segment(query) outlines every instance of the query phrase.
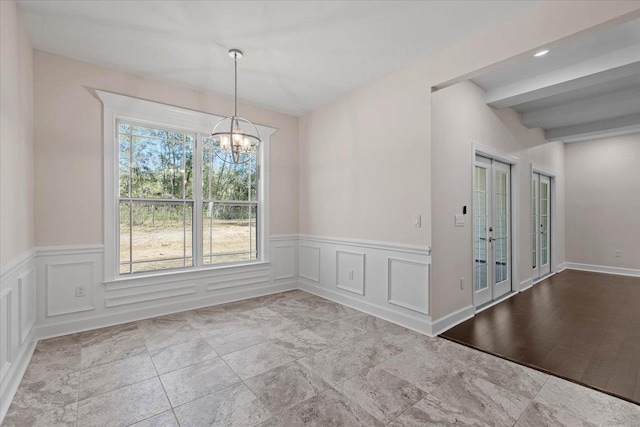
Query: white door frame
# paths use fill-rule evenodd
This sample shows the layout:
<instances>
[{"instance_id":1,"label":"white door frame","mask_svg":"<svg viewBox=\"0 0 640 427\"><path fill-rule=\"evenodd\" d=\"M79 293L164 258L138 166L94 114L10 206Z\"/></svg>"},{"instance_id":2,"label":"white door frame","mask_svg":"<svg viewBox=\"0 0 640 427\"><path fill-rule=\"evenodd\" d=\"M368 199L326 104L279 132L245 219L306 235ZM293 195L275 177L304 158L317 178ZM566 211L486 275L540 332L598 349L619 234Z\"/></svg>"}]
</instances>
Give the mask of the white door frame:
<instances>
[{"instance_id":1,"label":"white door frame","mask_svg":"<svg viewBox=\"0 0 640 427\"><path fill-rule=\"evenodd\" d=\"M556 240L557 217L556 188L556 173L550 170L531 163L530 178L530 189L534 173L540 174L550 178L550 202L551 206L550 219L550 233L551 253L550 262L551 271L549 275L542 277L544 278L548 277L558 271L558 264ZM533 277L533 270L531 270L530 284L539 282L541 278L535 279ZM529 215L529 219L531 222L531 209ZM530 204L532 198L530 193L529 202Z\"/></svg>"},{"instance_id":2,"label":"white door frame","mask_svg":"<svg viewBox=\"0 0 640 427\"><path fill-rule=\"evenodd\" d=\"M473 194L474 189L473 178L473 174L476 156L481 156L507 164L511 166L510 181L511 193L510 198L511 220L511 265L512 293L519 291L521 287L519 265L520 260L519 227L520 221L518 173L518 158L501 152L493 148L471 141L472 150L469 170L471 171L471 181L470 185L471 205L470 214L472 219L471 234L470 238L472 242L475 230L474 217ZM472 279L470 289L472 302L475 287ZM471 248L472 255L471 259L473 259L473 242Z\"/></svg>"}]
</instances>

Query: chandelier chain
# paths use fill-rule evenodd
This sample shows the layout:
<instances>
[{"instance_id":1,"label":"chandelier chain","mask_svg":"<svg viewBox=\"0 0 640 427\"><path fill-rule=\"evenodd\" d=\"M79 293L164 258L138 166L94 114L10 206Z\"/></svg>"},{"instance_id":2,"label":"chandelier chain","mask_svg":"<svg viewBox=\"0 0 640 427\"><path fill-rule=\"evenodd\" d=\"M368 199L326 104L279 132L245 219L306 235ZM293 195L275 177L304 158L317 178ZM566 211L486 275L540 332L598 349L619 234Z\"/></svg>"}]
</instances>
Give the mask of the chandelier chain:
<instances>
[{"instance_id":1,"label":"chandelier chain","mask_svg":"<svg viewBox=\"0 0 640 427\"><path fill-rule=\"evenodd\" d=\"M237 53L234 53L234 89L235 87L234 94L234 116L237 116L237 85L238 87L237 80Z\"/></svg>"}]
</instances>

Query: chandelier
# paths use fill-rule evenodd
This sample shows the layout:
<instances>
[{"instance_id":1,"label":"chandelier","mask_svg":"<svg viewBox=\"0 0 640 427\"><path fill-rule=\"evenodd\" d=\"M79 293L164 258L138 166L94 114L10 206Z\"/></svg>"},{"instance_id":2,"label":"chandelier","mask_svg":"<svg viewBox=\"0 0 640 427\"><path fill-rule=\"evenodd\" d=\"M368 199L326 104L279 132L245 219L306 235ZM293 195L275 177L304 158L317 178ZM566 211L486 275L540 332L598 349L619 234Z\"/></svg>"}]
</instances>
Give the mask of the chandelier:
<instances>
[{"instance_id":1,"label":"chandelier","mask_svg":"<svg viewBox=\"0 0 640 427\"><path fill-rule=\"evenodd\" d=\"M234 75L235 81L234 104L234 115L224 118L217 123L213 129L211 136L215 146L217 147L216 154L221 160L230 163L238 164L245 163L251 160L251 155L256 149L261 141L259 133L255 125L245 118L238 116L237 111L237 60L243 57L243 52L238 49L230 49L228 53L230 57L234 59ZM221 157L219 153L224 153L225 155Z\"/></svg>"}]
</instances>

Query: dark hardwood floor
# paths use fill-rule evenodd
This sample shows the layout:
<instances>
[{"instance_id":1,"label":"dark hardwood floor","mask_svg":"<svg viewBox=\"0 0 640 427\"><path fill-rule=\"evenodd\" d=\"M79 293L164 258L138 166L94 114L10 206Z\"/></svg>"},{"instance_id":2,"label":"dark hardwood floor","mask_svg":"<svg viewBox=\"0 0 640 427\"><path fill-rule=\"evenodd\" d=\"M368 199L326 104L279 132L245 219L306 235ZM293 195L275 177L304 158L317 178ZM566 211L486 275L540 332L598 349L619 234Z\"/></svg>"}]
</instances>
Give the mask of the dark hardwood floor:
<instances>
[{"instance_id":1,"label":"dark hardwood floor","mask_svg":"<svg viewBox=\"0 0 640 427\"><path fill-rule=\"evenodd\" d=\"M444 333L443 337L460 343L588 386L640 404L640 278L570 270L566 270L537 284L532 288L490 308Z\"/></svg>"}]
</instances>

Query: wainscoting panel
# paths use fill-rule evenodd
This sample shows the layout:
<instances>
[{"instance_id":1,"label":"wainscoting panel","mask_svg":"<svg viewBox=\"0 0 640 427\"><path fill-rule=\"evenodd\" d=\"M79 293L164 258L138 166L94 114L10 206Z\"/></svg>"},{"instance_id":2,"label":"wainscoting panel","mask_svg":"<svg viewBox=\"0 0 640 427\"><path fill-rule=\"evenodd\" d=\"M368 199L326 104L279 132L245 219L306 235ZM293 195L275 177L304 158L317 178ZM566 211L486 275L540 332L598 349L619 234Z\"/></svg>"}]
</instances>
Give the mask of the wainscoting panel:
<instances>
[{"instance_id":1,"label":"wainscoting panel","mask_svg":"<svg viewBox=\"0 0 640 427\"><path fill-rule=\"evenodd\" d=\"M320 259L321 251L320 247L307 245L308 244L299 244L298 249L299 253L298 258L299 277L316 282L320 282Z\"/></svg>"},{"instance_id":2,"label":"wainscoting panel","mask_svg":"<svg viewBox=\"0 0 640 427\"><path fill-rule=\"evenodd\" d=\"M36 293L35 272L33 267L19 277L18 278L18 290L19 300L18 304L19 314L19 327L20 345L24 344L35 323L37 314L36 311Z\"/></svg>"},{"instance_id":3,"label":"wainscoting panel","mask_svg":"<svg viewBox=\"0 0 640 427\"><path fill-rule=\"evenodd\" d=\"M13 325L12 306L11 301L13 288L2 289L0 293L0 377L4 378L12 362L13 343L12 323Z\"/></svg>"},{"instance_id":4,"label":"wainscoting panel","mask_svg":"<svg viewBox=\"0 0 640 427\"><path fill-rule=\"evenodd\" d=\"M82 261L80 262L48 263L46 271L47 315L48 317L61 315L90 310L94 310L94 290L96 282L95 273L95 261ZM76 293L80 289L84 290L82 294Z\"/></svg>"},{"instance_id":5,"label":"wainscoting panel","mask_svg":"<svg viewBox=\"0 0 640 427\"><path fill-rule=\"evenodd\" d=\"M129 288L122 290L107 291L105 299L105 307L109 308L150 301L154 301L169 298L196 293L195 285L187 283L181 283L177 284L171 283L163 283L155 286L140 287L140 289L135 289Z\"/></svg>"},{"instance_id":6,"label":"wainscoting panel","mask_svg":"<svg viewBox=\"0 0 640 427\"><path fill-rule=\"evenodd\" d=\"M36 306L35 269L33 252L29 252L22 257L0 271L0 424L8 409L30 359L36 342L34 338L34 325L36 317Z\"/></svg>"},{"instance_id":7,"label":"wainscoting panel","mask_svg":"<svg viewBox=\"0 0 640 427\"><path fill-rule=\"evenodd\" d=\"M261 266L251 269L250 271L236 272L219 275L215 277L215 280L207 283L206 287L207 291L216 291L241 286L253 285L269 283L271 270L268 266ZM274 280L280 279L274 273ZM280 253L276 251L276 256ZM280 262L274 260L274 263Z\"/></svg>"},{"instance_id":8,"label":"wainscoting panel","mask_svg":"<svg viewBox=\"0 0 640 427\"><path fill-rule=\"evenodd\" d=\"M295 277L295 244L278 244L273 246L273 254L275 266L274 267L274 280L290 279Z\"/></svg>"},{"instance_id":9,"label":"wainscoting panel","mask_svg":"<svg viewBox=\"0 0 640 427\"><path fill-rule=\"evenodd\" d=\"M363 253L350 252L338 250L336 253L336 287L340 289L352 292L361 295L365 295L365 254Z\"/></svg>"},{"instance_id":10,"label":"wainscoting panel","mask_svg":"<svg viewBox=\"0 0 640 427\"><path fill-rule=\"evenodd\" d=\"M329 238L301 235L298 242L299 254L299 281L301 289L429 335L431 334L431 320L428 314L429 276L428 271L431 260L429 248L383 242ZM392 264L388 263L390 258L396 261ZM389 302L390 288L393 296Z\"/></svg>"},{"instance_id":11,"label":"wainscoting panel","mask_svg":"<svg viewBox=\"0 0 640 427\"><path fill-rule=\"evenodd\" d=\"M410 261L402 259L388 258L388 302L395 305L402 307L424 314L429 314L428 303L429 305L429 263Z\"/></svg>"}]
</instances>

